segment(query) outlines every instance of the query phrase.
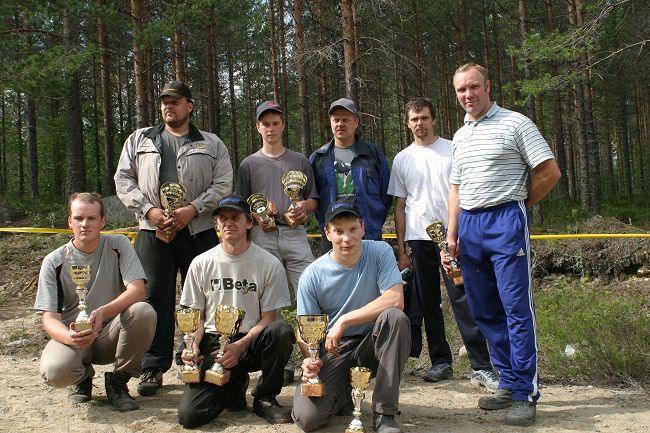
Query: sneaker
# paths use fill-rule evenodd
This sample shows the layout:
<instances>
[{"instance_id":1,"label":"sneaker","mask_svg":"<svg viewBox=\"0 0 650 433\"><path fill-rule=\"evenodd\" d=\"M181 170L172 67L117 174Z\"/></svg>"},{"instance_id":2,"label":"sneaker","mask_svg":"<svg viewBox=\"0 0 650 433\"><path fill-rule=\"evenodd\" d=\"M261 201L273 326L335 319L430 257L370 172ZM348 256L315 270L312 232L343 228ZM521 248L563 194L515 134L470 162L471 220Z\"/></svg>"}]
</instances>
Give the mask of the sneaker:
<instances>
[{"instance_id":1,"label":"sneaker","mask_svg":"<svg viewBox=\"0 0 650 433\"><path fill-rule=\"evenodd\" d=\"M228 410L234 412L245 410L247 406L246 394L249 383L249 375L244 372L241 376L236 379L236 382L232 384L231 391L234 394L230 402L227 407Z\"/></svg>"},{"instance_id":2,"label":"sneaker","mask_svg":"<svg viewBox=\"0 0 650 433\"><path fill-rule=\"evenodd\" d=\"M424 373L422 377L425 381L432 382L438 382L453 378L453 370L450 364L446 363L442 363L432 366L428 371Z\"/></svg>"},{"instance_id":3,"label":"sneaker","mask_svg":"<svg viewBox=\"0 0 650 433\"><path fill-rule=\"evenodd\" d=\"M478 406L482 409L487 410L496 410L505 408L510 407L513 403L512 398L512 394L510 390L498 388L494 395L487 396L479 398L478 402Z\"/></svg>"},{"instance_id":4,"label":"sneaker","mask_svg":"<svg viewBox=\"0 0 650 433\"><path fill-rule=\"evenodd\" d=\"M267 420L269 423L274 424L288 423L292 422L290 411L279 404L275 397L263 397L261 398L255 398L253 404L253 412L257 415Z\"/></svg>"},{"instance_id":5,"label":"sneaker","mask_svg":"<svg viewBox=\"0 0 650 433\"><path fill-rule=\"evenodd\" d=\"M155 395L158 389L162 387L163 383L163 371L160 369L152 368L150 369L145 369L142 374L137 389L138 393L142 396L151 396Z\"/></svg>"},{"instance_id":6,"label":"sneaker","mask_svg":"<svg viewBox=\"0 0 650 433\"><path fill-rule=\"evenodd\" d=\"M472 372L470 379L471 384L485 387L488 391L492 392L496 392L499 386L499 377L497 373L492 369L483 369L481 370L476 370Z\"/></svg>"},{"instance_id":7,"label":"sneaker","mask_svg":"<svg viewBox=\"0 0 650 433\"><path fill-rule=\"evenodd\" d=\"M92 377L91 375L78 384L73 386L68 395L68 400L75 403L84 403L90 401L92 396Z\"/></svg>"},{"instance_id":8,"label":"sneaker","mask_svg":"<svg viewBox=\"0 0 650 433\"><path fill-rule=\"evenodd\" d=\"M530 426L534 422L536 415L536 403L527 401L516 400L512 402L512 406L507 413L505 417L505 424L513 426Z\"/></svg>"},{"instance_id":9,"label":"sneaker","mask_svg":"<svg viewBox=\"0 0 650 433\"><path fill-rule=\"evenodd\" d=\"M130 379L130 375L128 373L116 372L105 372L105 384L107 399L113 410L122 412L136 410L140 408L136 401L131 397L128 390L127 383Z\"/></svg>"},{"instance_id":10,"label":"sneaker","mask_svg":"<svg viewBox=\"0 0 650 433\"><path fill-rule=\"evenodd\" d=\"M401 429L395 420L393 415L386 415L375 412L373 414L373 428L375 432L382 433L401 433Z\"/></svg>"}]
</instances>

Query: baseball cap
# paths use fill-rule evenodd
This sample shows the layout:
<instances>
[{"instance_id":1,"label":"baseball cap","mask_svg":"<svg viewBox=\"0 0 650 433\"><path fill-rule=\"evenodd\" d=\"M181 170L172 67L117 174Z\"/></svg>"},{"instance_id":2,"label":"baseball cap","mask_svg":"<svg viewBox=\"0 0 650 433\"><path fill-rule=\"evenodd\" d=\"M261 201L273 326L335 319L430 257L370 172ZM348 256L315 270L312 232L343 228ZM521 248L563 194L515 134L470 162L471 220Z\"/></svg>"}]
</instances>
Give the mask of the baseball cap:
<instances>
[{"instance_id":1,"label":"baseball cap","mask_svg":"<svg viewBox=\"0 0 650 433\"><path fill-rule=\"evenodd\" d=\"M361 219L360 213L354 201L340 200L341 201L336 201L330 204L327 210L325 217L325 222L326 224L332 221L333 219L342 214L347 213L351 214Z\"/></svg>"},{"instance_id":2,"label":"baseball cap","mask_svg":"<svg viewBox=\"0 0 650 433\"><path fill-rule=\"evenodd\" d=\"M191 92L189 88L186 84L181 81L176 80L172 81L164 86L159 96L159 99L165 96L169 96L173 97L177 99L184 97L192 101L192 96Z\"/></svg>"},{"instance_id":3,"label":"baseball cap","mask_svg":"<svg viewBox=\"0 0 650 433\"><path fill-rule=\"evenodd\" d=\"M270 100L272 101L266 101L259 105L256 111L256 116L257 120L267 111L274 111L283 114L283 112L281 106L275 101Z\"/></svg>"},{"instance_id":4,"label":"baseball cap","mask_svg":"<svg viewBox=\"0 0 650 433\"><path fill-rule=\"evenodd\" d=\"M212 215L216 216L217 212L222 209L231 209L250 214L250 208L246 200L242 196L238 195L229 195L219 200L217 207L213 210Z\"/></svg>"},{"instance_id":5,"label":"baseball cap","mask_svg":"<svg viewBox=\"0 0 650 433\"><path fill-rule=\"evenodd\" d=\"M333 111L339 108L343 108L347 110L356 116L358 116L358 112L357 108L355 104L352 100L345 98L341 98L331 103L328 113L331 115Z\"/></svg>"}]
</instances>

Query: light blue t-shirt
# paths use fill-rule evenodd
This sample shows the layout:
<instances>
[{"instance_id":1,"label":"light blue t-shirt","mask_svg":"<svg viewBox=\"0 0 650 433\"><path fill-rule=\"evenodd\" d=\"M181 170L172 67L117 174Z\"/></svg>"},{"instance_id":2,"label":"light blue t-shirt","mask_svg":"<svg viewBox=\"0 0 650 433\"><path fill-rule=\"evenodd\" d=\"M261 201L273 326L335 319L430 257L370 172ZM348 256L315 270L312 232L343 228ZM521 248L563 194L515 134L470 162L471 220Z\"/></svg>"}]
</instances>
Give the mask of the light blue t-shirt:
<instances>
[{"instance_id":1,"label":"light blue t-shirt","mask_svg":"<svg viewBox=\"0 0 650 433\"><path fill-rule=\"evenodd\" d=\"M402 284L402 278L399 272L394 254L390 246L382 241L362 240L362 255L353 268L347 268L337 263L327 254L320 257L307 267L301 276L297 296L297 314L328 314L329 318L328 331L343 314L360 308L374 300L387 290L396 284ZM361 335L366 334L372 330L374 323L363 324L347 328L344 336Z\"/></svg>"}]
</instances>

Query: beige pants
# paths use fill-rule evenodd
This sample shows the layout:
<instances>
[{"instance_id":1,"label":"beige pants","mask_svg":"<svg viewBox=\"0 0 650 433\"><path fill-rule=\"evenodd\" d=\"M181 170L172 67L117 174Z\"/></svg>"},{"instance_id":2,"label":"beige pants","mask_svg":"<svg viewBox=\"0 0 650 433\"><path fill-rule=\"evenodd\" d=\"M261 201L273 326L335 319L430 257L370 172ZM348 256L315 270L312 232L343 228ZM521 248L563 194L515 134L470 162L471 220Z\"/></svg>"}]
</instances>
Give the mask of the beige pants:
<instances>
[{"instance_id":1,"label":"beige pants","mask_svg":"<svg viewBox=\"0 0 650 433\"><path fill-rule=\"evenodd\" d=\"M139 376L141 372L141 361L145 351L149 348L155 332L156 324L156 314L152 306L144 302L139 302L130 306L112 320L108 325L104 326L99 335L92 345L84 349L80 349L63 344L51 339L44 349L41 358L40 370L43 378L48 385L55 387L64 387L76 384L95 374L92 364L104 365L115 361L114 371L128 373L133 377Z\"/></svg>"}]
</instances>

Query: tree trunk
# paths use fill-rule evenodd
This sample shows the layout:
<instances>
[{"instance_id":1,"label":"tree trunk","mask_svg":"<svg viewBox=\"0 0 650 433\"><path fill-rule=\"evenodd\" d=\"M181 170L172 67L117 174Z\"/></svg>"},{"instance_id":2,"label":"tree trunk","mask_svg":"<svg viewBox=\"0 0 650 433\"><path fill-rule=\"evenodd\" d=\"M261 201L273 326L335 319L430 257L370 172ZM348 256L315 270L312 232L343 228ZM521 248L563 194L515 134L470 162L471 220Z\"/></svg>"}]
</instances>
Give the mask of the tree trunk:
<instances>
[{"instance_id":1,"label":"tree trunk","mask_svg":"<svg viewBox=\"0 0 650 433\"><path fill-rule=\"evenodd\" d=\"M259 135L257 132L256 127L255 108L253 105L253 97L251 73L251 53L248 45L246 45L245 66L245 83L246 105L246 123L248 126L248 148L246 156L253 154L257 148L256 143L259 142Z\"/></svg>"},{"instance_id":2,"label":"tree trunk","mask_svg":"<svg viewBox=\"0 0 650 433\"><path fill-rule=\"evenodd\" d=\"M460 66L465 63L465 55L464 51L462 35L461 22L462 17L461 13L462 9L462 0L453 0L452 6L453 12L454 34L456 58L456 64Z\"/></svg>"},{"instance_id":3,"label":"tree trunk","mask_svg":"<svg viewBox=\"0 0 650 433\"><path fill-rule=\"evenodd\" d=\"M140 40L142 31L142 24L140 0L131 0L131 10L133 29L134 72L135 78L137 127L142 128L148 126L150 117L148 105L146 71L145 54Z\"/></svg>"},{"instance_id":4,"label":"tree trunk","mask_svg":"<svg viewBox=\"0 0 650 433\"><path fill-rule=\"evenodd\" d=\"M0 132L1 130L0 139L0 195L3 195L7 193L7 160L6 149L7 145L6 136L6 124L5 101L5 93L0 91L0 107L1 113Z\"/></svg>"},{"instance_id":5,"label":"tree trunk","mask_svg":"<svg viewBox=\"0 0 650 433\"><path fill-rule=\"evenodd\" d=\"M157 94L158 89L154 89L153 72L153 51L150 38L144 38L142 45L143 47L145 61L144 66L144 77L146 85L146 101L148 117L148 126L156 124L157 114L159 112L159 108ZM142 5L142 21L143 29L151 20L151 0L143 0Z\"/></svg>"},{"instance_id":6,"label":"tree trunk","mask_svg":"<svg viewBox=\"0 0 650 433\"><path fill-rule=\"evenodd\" d=\"M524 42L526 33L526 21L527 17L526 8L526 0L519 0L519 25L522 47ZM532 121L536 124L535 99L533 95L526 95L526 108L527 114ZM532 78L530 62L530 58L526 54L524 69L523 71L525 80L529 80Z\"/></svg>"},{"instance_id":7,"label":"tree trunk","mask_svg":"<svg viewBox=\"0 0 650 433\"><path fill-rule=\"evenodd\" d=\"M278 59L277 54L275 17L274 6L274 0L268 0L269 16L269 27L271 47L271 67L272 71L273 93L273 99L277 101L279 97L278 67Z\"/></svg>"},{"instance_id":8,"label":"tree trunk","mask_svg":"<svg viewBox=\"0 0 650 433\"><path fill-rule=\"evenodd\" d=\"M106 195L115 195L115 187L113 177L115 171L114 160L114 138L115 132L113 115L110 68L111 68L110 55L103 13L101 11L98 16L98 41L100 56L101 78L102 111L104 130L104 190ZM106 0L98 0L98 6L103 9L106 5Z\"/></svg>"},{"instance_id":9,"label":"tree trunk","mask_svg":"<svg viewBox=\"0 0 650 433\"><path fill-rule=\"evenodd\" d=\"M500 53L499 34L497 20L496 1L491 1L492 9L492 27L494 52L495 58L494 65L496 81L496 89L492 87L492 98L497 101L499 106L503 106L504 102L502 87L501 57ZM494 97L495 89L497 94L496 98Z\"/></svg>"},{"instance_id":10,"label":"tree trunk","mask_svg":"<svg viewBox=\"0 0 650 433\"><path fill-rule=\"evenodd\" d=\"M234 173L234 177L236 180L239 166L238 143L237 136L238 138L237 125L237 115L235 94L234 71L234 58L232 48L229 47L227 56L229 81L230 100L231 122L231 129L232 133L231 138L233 151L232 156Z\"/></svg>"},{"instance_id":11,"label":"tree trunk","mask_svg":"<svg viewBox=\"0 0 650 433\"><path fill-rule=\"evenodd\" d=\"M97 78L96 56L92 55L92 96L93 118L93 134L94 168L95 192L102 194L101 175L101 158L99 134L99 119L97 93L97 86L98 76ZM90 176L93 176L92 171Z\"/></svg>"},{"instance_id":12,"label":"tree trunk","mask_svg":"<svg viewBox=\"0 0 650 433\"><path fill-rule=\"evenodd\" d=\"M413 21L415 40L415 61L417 68L417 94L421 96L426 96L427 93L426 76L421 36L420 19L420 15L418 9L417 0L412 0L411 3L413 15Z\"/></svg>"},{"instance_id":13,"label":"tree trunk","mask_svg":"<svg viewBox=\"0 0 650 433\"><path fill-rule=\"evenodd\" d=\"M26 113L28 133L28 150L29 172L29 186L31 199L36 199L39 197L38 176L38 163L37 140L36 115L36 108L33 96L27 94L26 99Z\"/></svg>"},{"instance_id":14,"label":"tree trunk","mask_svg":"<svg viewBox=\"0 0 650 433\"><path fill-rule=\"evenodd\" d=\"M644 194L647 190L647 186L645 181L646 173L646 169L644 159L645 158L643 145L641 121L643 109L641 101L642 101L639 79L640 74L637 74L634 83L635 120L636 128L636 134L635 147L638 160L638 182L640 190Z\"/></svg>"},{"instance_id":15,"label":"tree trunk","mask_svg":"<svg viewBox=\"0 0 650 433\"><path fill-rule=\"evenodd\" d=\"M216 75L214 65L215 60L216 42L216 26L214 10L211 7L208 12L208 23L207 34L208 34L206 50L206 79L207 101L208 131L215 133L217 129L217 124L215 104L216 97L215 86Z\"/></svg>"},{"instance_id":16,"label":"tree trunk","mask_svg":"<svg viewBox=\"0 0 650 433\"><path fill-rule=\"evenodd\" d=\"M358 103L358 96L355 91L355 87L354 83L355 79L354 72L355 55L354 44L354 23L352 9L352 0L341 0L341 15L342 33L344 53L344 68L345 94L346 98L350 99Z\"/></svg>"},{"instance_id":17,"label":"tree trunk","mask_svg":"<svg viewBox=\"0 0 650 433\"><path fill-rule=\"evenodd\" d=\"M293 12L295 24L295 30L296 58L298 77L298 92L301 123L301 152L308 157L312 154L309 104L307 94L307 81L305 63L304 40L302 18L302 9L303 0L294 0L294 8Z\"/></svg>"},{"instance_id":18,"label":"tree trunk","mask_svg":"<svg viewBox=\"0 0 650 433\"><path fill-rule=\"evenodd\" d=\"M16 125L18 154L17 157L18 179L18 195L22 197L25 192L24 156L23 130L22 119L23 121L22 94L16 90Z\"/></svg>"},{"instance_id":19,"label":"tree trunk","mask_svg":"<svg viewBox=\"0 0 650 433\"><path fill-rule=\"evenodd\" d=\"M319 130L320 144L326 143L329 135L330 127L327 114L327 106L328 102L327 93L326 64L322 56L319 56L317 67L318 108L317 115ZM318 25L318 30L319 46L324 47L326 43L324 32L322 9L321 8L322 0L314 0L313 8L314 17Z\"/></svg>"},{"instance_id":20,"label":"tree trunk","mask_svg":"<svg viewBox=\"0 0 650 433\"><path fill-rule=\"evenodd\" d=\"M178 6L178 0L173 0L172 2L174 11L173 16L173 21L174 29L172 39L172 57L175 80L186 82L186 77L184 64L183 47L183 40L182 35L179 29L181 26L177 19L176 11Z\"/></svg>"},{"instance_id":21,"label":"tree trunk","mask_svg":"<svg viewBox=\"0 0 650 433\"><path fill-rule=\"evenodd\" d=\"M280 20L280 64L281 68L280 73L280 104L283 109L284 113L288 113L287 80L287 69L286 46L285 15L285 0L279 0L279 8L278 12ZM283 142L286 148L290 148L289 137L289 116L285 115L284 117L285 127L283 133Z\"/></svg>"}]
</instances>

